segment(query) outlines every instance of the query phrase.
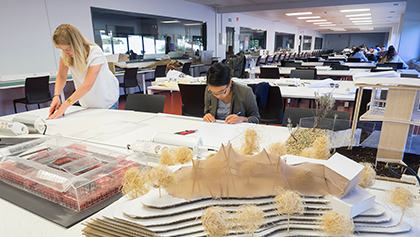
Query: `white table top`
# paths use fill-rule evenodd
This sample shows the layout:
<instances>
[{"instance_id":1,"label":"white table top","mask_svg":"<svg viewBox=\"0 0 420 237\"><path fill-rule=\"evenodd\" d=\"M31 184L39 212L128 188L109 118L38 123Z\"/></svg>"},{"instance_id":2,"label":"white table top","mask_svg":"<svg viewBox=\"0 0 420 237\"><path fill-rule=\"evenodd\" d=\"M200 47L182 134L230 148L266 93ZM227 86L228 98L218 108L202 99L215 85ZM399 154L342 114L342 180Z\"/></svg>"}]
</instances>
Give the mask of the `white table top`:
<instances>
[{"instance_id":1,"label":"white table top","mask_svg":"<svg viewBox=\"0 0 420 237\"><path fill-rule=\"evenodd\" d=\"M219 121L213 124L204 122L199 118L188 117L164 114L155 114L116 110L88 110L73 106L69 108L67 115L54 121L48 121L49 128L48 134L60 133L66 136L72 136L76 138L83 139L85 143L90 141L101 144L108 144L109 148L117 151L126 152L125 144L138 139L150 139L156 131L172 133L178 131L189 129L198 129L198 133L189 135L193 135L202 137L205 144L218 144L225 143L230 139L234 147L240 144L241 134L249 127L255 127L259 133L261 138L261 147L264 148L275 142L285 142L289 135L287 127L259 125L248 124L226 125ZM28 236L35 237L72 237L83 236L81 230L85 227L79 223L68 229L64 228L10 203L0 198L0 209L2 213L0 216L0 230L1 236L14 237ZM105 133L86 139L73 134L81 134L80 131L94 130L100 126L114 123L117 125L123 121L134 123L139 125L135 130L118 135L109 139L98 142L94 139L100 137ZM117 208L126 200L122 198L91 217L99 218L105 214L112 215ZM48 108L29 111L25 114L36 115L43 117L47 116ZM419 236L420 231L420 227L413 224L413 231L400 236ZM371 190L379 197L379 201L383 195L383 183L379 183L377 189ZM10 121L14 115L8 115L0 118L2 120Z\"/></svg>"}]
</instances>

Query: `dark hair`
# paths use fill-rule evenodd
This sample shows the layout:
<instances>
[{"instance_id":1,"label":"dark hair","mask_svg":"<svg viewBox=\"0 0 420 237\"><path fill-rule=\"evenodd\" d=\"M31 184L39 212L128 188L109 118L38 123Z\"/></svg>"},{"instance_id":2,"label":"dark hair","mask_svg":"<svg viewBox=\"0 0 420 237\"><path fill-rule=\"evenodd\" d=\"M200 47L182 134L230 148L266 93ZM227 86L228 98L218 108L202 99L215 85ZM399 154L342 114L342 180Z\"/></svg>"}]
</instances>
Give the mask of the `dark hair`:
<instances>
[{"instance_id":1,"label":"dark hair","mask_svg":"<svg viewBox=\"0 0 420 237\"><path fill-rule=\"evenodd\" d=\"M215 63L208 69L206 74L207 80L207 85L216 86L222 86L227 85L230 83L231 77L231 70L227 65L220 63Z\"/></svg>"},{"instance_id":2,"label":"dark hair","mask_svg":"<svg viewBox=\"0 0 420 237\"><path fill-rule=\"evenodd\" d=\"M386 60L387 61L391 61L395 55L396 53L395 54L395 50L394 46L391 45L388 49L387 53L385 54Z\"/></svg>"}]
</instances>

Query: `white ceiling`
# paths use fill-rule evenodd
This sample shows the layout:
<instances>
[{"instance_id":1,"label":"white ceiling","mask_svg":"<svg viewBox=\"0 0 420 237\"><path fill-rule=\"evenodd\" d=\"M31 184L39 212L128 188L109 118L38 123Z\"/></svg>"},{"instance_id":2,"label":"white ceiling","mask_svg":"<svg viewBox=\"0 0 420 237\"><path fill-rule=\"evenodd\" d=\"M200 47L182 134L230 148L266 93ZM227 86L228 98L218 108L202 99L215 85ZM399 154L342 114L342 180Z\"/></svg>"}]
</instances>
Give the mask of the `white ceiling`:
<instances>
[{"instance_id":1,"label":"white ceiling","mask_svg":"<svg viewBox=\"0 0 420 237\"><path fill-rule=\"evenodd\" d=\"M239 13L296 26L302 29L306 29L318 31L323 34L344 33L389 32L392 27L398 26L402 14L404 14L406 6L406 1L378 0L185 0L200 4L214 7L220 13ZM312 15L303 15L300 17L307 16L320 16L320 18L312 20L324 19L337 26L322 27L302 19L297 19L298 16L286 16L285 13L292 13L294 12L312 12ZM358 14L371 13L372 20L372 24L366 25L357 25L351 21L346 15ZM369 8L369 12L340 12L340 10L353 9L362 9Z\"/></svg>"}]
</instances>

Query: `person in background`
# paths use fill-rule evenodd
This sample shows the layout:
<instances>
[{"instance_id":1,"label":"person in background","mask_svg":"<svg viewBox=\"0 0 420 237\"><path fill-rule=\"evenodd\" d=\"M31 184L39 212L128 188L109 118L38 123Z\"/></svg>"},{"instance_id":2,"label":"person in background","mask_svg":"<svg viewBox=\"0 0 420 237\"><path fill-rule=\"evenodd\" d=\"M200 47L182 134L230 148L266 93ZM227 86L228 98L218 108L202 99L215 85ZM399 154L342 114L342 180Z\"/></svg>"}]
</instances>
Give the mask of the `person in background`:
<instances>
[{"instance_id":1,"label":"person in background","mask_svg":"<svg viewBox=\"0 0 420 237\"><path fill-rule=\"evenodd\" d=\"M354 45L353 45L351 49L352 54L356 48Z\"/></svg>"},{"instance_id":2,"label":"person in background","mask_svg":"<svg viewBox=\"0 0 420 237\"><path fill-rule=\"evenodd\" d=\"M99 46L86 39L77 28L70 24L63 24L57 27L53 35L53 42L56 48L61 49L59 69L56 79L54 94L50 107L50 115L47 119L54 119L64 114L68 107L79 101L81 106L85 108L118 109L119 89L119 84L117 79L109 69L108 63L102 50ZM76 90L63 102L60 101L60 95L67 81L67 77L69 68L71 73Z\"/></svg>"},{"instance_id":3,"label":"person in background","mask_svg":"<svg viewBox=\"0 0 420 237\"><path fill-rule=\"evenodd\" d=\"M218 119L223 120L228 124L232 124L245 122L254 123L259 123L260 117L256 100L251 88L241 84L236 83L231 80L231 71L229 67L221 63L214 63L208 70L206 75L207 79L207 85L204 98L205 102L204 109L204 115L203 120L206 122L214 122Z\"/></svg>"},{"instance_id":4,"label":"person in background","mask_svg":"<svg viewBox=\"0 0 420 237\"><path fill-rule=\"evenodd\" d=\"M391 45L388 49L387 53L384 55L378 63L380 64L389 63L403 63L403 67L406 68L408 68L408 66L401 58L397 53L394 47L394 46Z\"/></svg>"},{"instance_id":5,"label":"person in background","mask_svg":"<svg viewBox=\"0 0 420 237\"><path fill-rule=\"evenodd\" d=\"M377 51L372 47L370 47L368 54L366 54L367 59L370 61L376 61L376 57Z\"/></svg>"},{"instance_id":6,"label":"person in background","mask_svg":"<svg viewBox=\"0 0 420 237\"><path fill-rule=\"evenodd\" d=\"M166 39L165 54L168 54L169 52L174 51L174 45L171 40L171 37L169 36L167 36Z\"/></svg>"},{"instance_id":7,"label":"person in background","mask_svg":"<svg viewBox=\"0 0 420 237\"><path fill-rule=\"evenodd\" d=\"M362 61L368 62L368 60L364 54L360 47L358 48L356 48L353 52L351 56L351 58L361 58Z\"/></svg>"},{"instance_id":8,"label":"person in background","mask_svg":"<svg viewBox=\"0 0 420 237\"><path fill-rule=\"evenodd\" d=\"M375 48L376 51L379 52L381 50L380 45L376 45Z\"/></svg>"},{"instance_id":9,"label":"person in background","mask_svg":"<svg viewBox=\"0 0 420 237\"><path fill-rule=\"evenodd\" d=\"M350 48L348 47L350 46L346 46L346 48L342 50L343 55L344 54L347 54L352 52Z\"/></svg>"}]
</instances>

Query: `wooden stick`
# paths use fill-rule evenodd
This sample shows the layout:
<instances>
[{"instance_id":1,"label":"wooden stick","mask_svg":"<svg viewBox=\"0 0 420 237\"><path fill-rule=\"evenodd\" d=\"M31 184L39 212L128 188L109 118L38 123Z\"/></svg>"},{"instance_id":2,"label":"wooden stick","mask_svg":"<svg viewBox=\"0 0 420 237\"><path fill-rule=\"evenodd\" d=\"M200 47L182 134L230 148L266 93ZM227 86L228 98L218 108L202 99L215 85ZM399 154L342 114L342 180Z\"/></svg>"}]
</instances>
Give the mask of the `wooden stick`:
<instances>
[{"instance_id":1,"label":"wooden stick","mask_svg":"<svg viewBox=\"0 0 420 237\"><path fill-rule=\"evenodd\" d=\"M348 150L351 150L353 146L355 133L357 127L357 123L360 110L361 99L363 90L363 86L359 86L359 88L355 103L355 108L353 116L352 127L350 138L350 145L348 146Z\"/></svg>"},{"instance_id":2,"label":"wooden stick","mask_svg":"<svg viewBox=\"0 0 420 237\"><path fill-rule=\"evenodd\" d=\"M404 207L403 212L401 216L401 218L398 225L399 227L401 224L405 213L406 207L405 209Z\"/></svg>"},{"instance_id":3,"label":"wooden stick","mask_svg":"<svg viewBox=\"0 0 420 237\"><path fill-rule=\"evenodd\" d=\"M289 227L290 219L290 215L288 212L288 216L287 229L287 233L289 233Z\"/></svg>"}]
</instances>

